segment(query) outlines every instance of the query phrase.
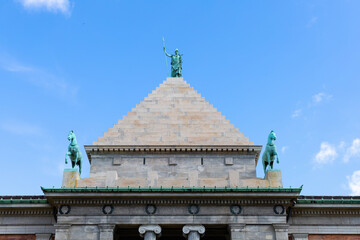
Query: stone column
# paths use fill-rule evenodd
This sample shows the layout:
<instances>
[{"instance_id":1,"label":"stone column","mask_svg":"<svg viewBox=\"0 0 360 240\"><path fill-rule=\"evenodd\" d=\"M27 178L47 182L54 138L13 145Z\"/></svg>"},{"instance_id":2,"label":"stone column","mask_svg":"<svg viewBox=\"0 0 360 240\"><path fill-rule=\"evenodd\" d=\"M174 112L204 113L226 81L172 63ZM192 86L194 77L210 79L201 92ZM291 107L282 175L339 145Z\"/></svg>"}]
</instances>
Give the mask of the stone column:
<instances>
[{"instance_id":1,"label":"stone column","mask_svg":"<svg viewBox=\"0 0 360 240\"><path fill-rule=\"evenodd\" d=\"M244 240L246 239L245 232L245 224L232 224L228 226L228 228L230 235L230 240Z\"/></svg>"},{"instance_id":2,"label":"stone column","mask_svg":"<svg viewBox=\"0 0 360 240\"><path fill-rule=\"evenodd\" d=\"M115 225L111 224L99 224L98 227L99 227L100 235L100 240L113 240L114 236L114 231Z\"/></svg>"},{"instance_id":3,"label":"stone column","mask_svg":"<svg viewBox=\"0 0 360 240\"><path fill-rule=\"evenodd\" d=\"M69 233L71 225L65 224L55 224L55 239L58 240L69 240Z\"/></svg>"},{"instance_id":4,"label":"stone column","mask_svg":"<svg viewBox=\"0 0 360 240\"><path fill-rule=\"evenodd\" d=\"M156 240L159 236L161 233L161 227L158 225L141 225L138 230L139 230L140 236L144 237L144 240Z\"/></svg>"},{"instance_id":5,"label":"stone column","mask_svg":"<svg viewBox=\"0 0 360 240\"><path fill-rule=\"evenodd\" d=\"M288 231L289 225L283 224L273 224L274 230L275 230L276 240L288 240L289 236L288 238Z\"/></svg>"},{"instance_id":6,"label":"stone column","mask_svg":"<svg viewBox=\"0 0 360 240\"><path fill-rule=\"evenodd\" d=\"M292 236L293 240L308 240L308 234L306 233L297 233L295 234L296 233L292 234Z\"/></svg>"},{"instance_id":7,"label":"stone column","mask_svg":"<svg viewBox=\"0 0 360 240\"><path fill-rule=\"evenodd\" d=\"M50 240L50 238L52 234L50 233L48 234L36 234L36 240Z\"/></svg>"},{"instance_id":8,"label":"stone column","mask_svg":"<svg viewBox=\"0 0 360 240\"><path fill-rule=\"evenodd\" d=\"M182 230L183 231L183 235L189 240L199 240L201 236L205 233L205 227L202 225L185 225Z\"/></svg>"}]
</instances>

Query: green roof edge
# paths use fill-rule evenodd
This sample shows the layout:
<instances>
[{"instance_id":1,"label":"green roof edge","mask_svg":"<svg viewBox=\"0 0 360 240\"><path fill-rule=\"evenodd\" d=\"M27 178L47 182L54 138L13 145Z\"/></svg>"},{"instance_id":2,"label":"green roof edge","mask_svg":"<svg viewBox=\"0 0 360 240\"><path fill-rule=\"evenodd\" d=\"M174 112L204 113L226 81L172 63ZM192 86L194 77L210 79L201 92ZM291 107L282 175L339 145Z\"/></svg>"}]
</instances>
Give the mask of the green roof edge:
<instances>
[{"instance_id":1,"label":"green roof edge","mask_svg":"<svg viewBox=\"0 0 360 240\"><path fill-rule=\"evenodd\" d=\"M221 188L213 187L209 188L203 187L204 188L194 187L193 188L189 187L175 188L176 187L168 188L150 188L152 187L144 188L140 188L142 187L136 188L132 187L124 188L108 188L110 187L102 188L86 188L88 187L82 188L45 188L41 187L44 193L76 193L83 192L81 193L90 192L285 192L300 193L303 187L297 188L239 188L237 187L233 188L229 188L225 187Z\"/></svg>"},{"instance_id":2,"label":"green roof edge","mask_svg":"<svg viewBox=\"0 0 360 240\"><path fill-rule=\"evenodd\" d=\"M360 199L298 199L297 202L297 204L360 204Z\"/></svg>"},{"instance_id":3,"label":"green roof edge","mask_svg":"<svg viewBox=\"0 0 360 240\"><path fill-rule=\"evenodd\" d=\"M10 199L6 199L0 198L0 204L27 204L32 203L43 204L47 204L48 202L48 200L46 199Z\"/></svg>"}]
</instances>

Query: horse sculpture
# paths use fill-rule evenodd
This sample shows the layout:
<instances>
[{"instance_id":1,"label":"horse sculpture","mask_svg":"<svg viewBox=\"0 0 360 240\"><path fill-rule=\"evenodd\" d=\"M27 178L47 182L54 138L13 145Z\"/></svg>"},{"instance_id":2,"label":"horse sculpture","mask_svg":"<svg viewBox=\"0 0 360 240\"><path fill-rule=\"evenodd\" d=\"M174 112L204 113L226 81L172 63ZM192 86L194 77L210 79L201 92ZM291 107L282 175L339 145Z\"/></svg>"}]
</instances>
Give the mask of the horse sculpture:
<instances>
[{"instance_id":1,"label":"horse sculpture","mask_svg":"<svg viewBox=\"0 0 360 240\"><path fill-rule=\"evenodd\" d=\"M65 156L65 164L67 164L67 159L68 155L71 161L72 167L73 169L77 164L79 168L79 172L81 175L82 161L82 154L79 149L79 147L77 143L76 137L73 131L71 130L68 135L68 139L70 142L69 146L68 147L68 151Z\"/></svg>"},{"instance_id":2,"label":"horse sculpture","mask_svg":"<svg viewBox=\"0 0 360 240\"><path fill-rule=\"evenodd\" d=\"M264 154L263 152L262 161L264 170L264 174L266 174L267 168L269 165L271 170L272 168L273 170L274 159L275 161L275 155L277 159L277 163L279 163L279 160L274 141L276 140L276 135L274 131L271 131L268 137L267 145L266 146Z\"/></svg>"}]
</instances>

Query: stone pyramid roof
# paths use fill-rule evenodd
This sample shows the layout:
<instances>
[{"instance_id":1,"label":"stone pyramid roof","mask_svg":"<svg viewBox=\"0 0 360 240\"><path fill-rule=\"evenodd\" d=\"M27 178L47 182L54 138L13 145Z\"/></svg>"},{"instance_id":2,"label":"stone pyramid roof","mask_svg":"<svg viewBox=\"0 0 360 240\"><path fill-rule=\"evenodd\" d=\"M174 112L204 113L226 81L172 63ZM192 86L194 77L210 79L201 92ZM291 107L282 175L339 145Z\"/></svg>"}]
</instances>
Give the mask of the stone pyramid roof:
<instances>
[{"instance_id":1,"label":"stone pyramid roof","mask_svg":"<svg viewBox=\"0 0 360 240\"><path fill-rule=\"evenodd\" d=\"M130 145L134 146L139 145L209 145L254 145L244 135L219 112L207 101L188 84L181 78L168 78L141 102L104 134L94 145Z\"/></svg>"}]
</instances>

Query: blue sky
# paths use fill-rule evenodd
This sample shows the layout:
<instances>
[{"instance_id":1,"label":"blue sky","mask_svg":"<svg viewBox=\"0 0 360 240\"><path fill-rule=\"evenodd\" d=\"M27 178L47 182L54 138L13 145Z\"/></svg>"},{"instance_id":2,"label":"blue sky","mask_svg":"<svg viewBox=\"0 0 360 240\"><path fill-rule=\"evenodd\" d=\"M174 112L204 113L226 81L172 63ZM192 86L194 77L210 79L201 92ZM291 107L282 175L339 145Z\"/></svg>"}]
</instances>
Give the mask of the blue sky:
<instances>
[{"instance_id":1,"label":"blue sky","mask_svg":"<svg viewBox=\"0 0 360 240\"><path fill-rule=\"evenodd\" d=\"M256 144L264 145L271 129L277 133L277 144L284 186L298 187L304 183L302 195L360 195L360 43L360 1L338 1L216 1L120 1L40 0L9 0L0 2L0 148L1 152L0 195L13 194L41 194L40 186L60 187L69 130L74 130L80 145L91 144L119 119L125 115L166 78L165 58L162 49L162 37L165 36L168 53L178 48L183 55L183 78ZM85 156L83 178L89 175L89 163ZM258 164L258 177L263 177L262 166Z\"/></svg>"}]
</instances>

